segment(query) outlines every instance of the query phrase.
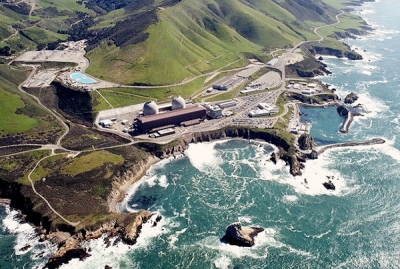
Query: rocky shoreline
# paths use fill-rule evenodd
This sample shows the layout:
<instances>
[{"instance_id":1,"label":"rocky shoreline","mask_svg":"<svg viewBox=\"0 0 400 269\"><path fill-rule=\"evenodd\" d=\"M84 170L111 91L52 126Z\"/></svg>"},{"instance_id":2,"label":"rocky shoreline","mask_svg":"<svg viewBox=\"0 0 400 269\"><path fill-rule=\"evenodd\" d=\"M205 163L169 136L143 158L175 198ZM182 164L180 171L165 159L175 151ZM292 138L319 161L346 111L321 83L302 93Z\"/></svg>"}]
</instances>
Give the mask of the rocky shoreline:
<instances>
[{"instance_id":1,"label":"rocky shoreline","mask_svg":"<svg viewBox=\"0 0 400 269\"><path fill-rule=\"evenodd\" d=\"M82 242L99 238L104 235L106 243L112 238L116 238L116 242L123 242L129 244L135 244L141 230L142 225L154 217L155 226L161 219L161 215L146 211L135 213L120 213L117 206L125 197L126 193L133 183L143 177L151 166L162 159L184 154L190 143L209 142L217 140L238 138L260 140L273 144L278 147L279 151L274 153L271 161L275 162L279 159L283 159L290 168L290 172L293 176L302 175L301 171L307 159L315 159L329 148L351 146L381 144L386 142L382 139L373 139L369 141L339 144L318 148L310 135L299 140L299 148L312 151L307 154L299 151L296 146L282 138L277 129L265 130L247 128L227 127L219 130L192 134L164 148L138 165L136 171L128 171L113 181L113 190L110 194L108 200L110 212L114 212L118 215L124 215L119 221L117 218L102 222L98 227L83 227L76 229L67 225L60 225L53 227L46 217L41 216L33 210L33 204L27 200L22 204L15 201L22 201L22 194L19 193L17 184L12 184L4 189L14 190L8 192L8 196L3 195L0 204L7 205L21 211L22 220L30 223L36 226L38 234L42 240L49 240L58 246L58 250L48 262L47 268L56 268L74 258L84 259L90 255L89 251L81 246Z\"/></svg>"}]
</instances>

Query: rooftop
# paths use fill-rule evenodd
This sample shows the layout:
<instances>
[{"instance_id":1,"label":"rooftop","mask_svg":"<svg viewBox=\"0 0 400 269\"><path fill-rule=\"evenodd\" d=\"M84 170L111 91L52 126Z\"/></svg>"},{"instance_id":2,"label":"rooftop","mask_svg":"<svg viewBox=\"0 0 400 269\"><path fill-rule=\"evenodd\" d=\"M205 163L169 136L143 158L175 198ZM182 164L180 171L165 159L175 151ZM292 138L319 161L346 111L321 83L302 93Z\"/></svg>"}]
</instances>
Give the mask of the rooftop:
<instances>
[{"instance_id":1,"label":"rooftop","mask_svg":"<svg viewBox=\"0 0 400 269\"><path fill-rule=\"evenodd\" d=\"M206 109L204 107L200 106L193 106L187 108L176 110L169 112L151 115L138 118L138 120L144 123L160 120L168 117L172 117L182 115L193 112L202 111L206 111Z\"/></svg>"}]
</instances>

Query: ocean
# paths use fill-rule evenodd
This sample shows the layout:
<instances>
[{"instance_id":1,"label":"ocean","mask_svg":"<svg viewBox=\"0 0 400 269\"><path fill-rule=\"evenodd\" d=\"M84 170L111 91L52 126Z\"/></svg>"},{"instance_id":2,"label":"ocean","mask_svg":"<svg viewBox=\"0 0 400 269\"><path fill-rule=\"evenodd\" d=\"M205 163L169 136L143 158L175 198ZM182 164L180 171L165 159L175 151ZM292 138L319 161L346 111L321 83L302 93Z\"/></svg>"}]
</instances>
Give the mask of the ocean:
<instances>
[{"instance_id":1,"label":"ocean","mask_svg":"<svg viewBox=\"0 0 400 269\"><path fill-rule=\"evenodd\" d=\"M338 131L344 119L338 116L334 107L322 108L302 107L303 119L312 123L311 134L319 146L338 142L363 141L376 137L384 138L387 142L382 145L364 146L330 149L316 160L308 160L302 176L292 177L284 161L279 161L276 165L269 161L269 155L278 148L266 143L237 139L207 143L191 144L185 154L175 159L164 160L152 166L145 176L132 187L126 199L120 206L125 211L149 210L160 213L163 218L155 228L150 223L144 225L137 244L133 246L118 244L107 249L101 239L85 243L90 247L92 256L83 261L74 260L61 268L102 268L106 265L119 268L400 268L400 142L398 137L400 116L400 64L398 53L400 42L400 2L396 0L380 0L357 7L356 11L375 29L371 34L345 41L364 57L361 61L323 57L333 75L322 76L318 79L335 87L340 98L353 91L361 98L355 103L361 103L367 112L362 116L356 117L347 134L343 134ZM27 268L42 267L44 259L36 256L40 253L52 251L51 246L31 240L32 248L25 252L20 250L26 243L26 238L35 237L27 224L19 224L13 220L13 211L3 207L0 212L3 223L0 238L0 268ZM247 226L260 226L266 229L257 236L253 247L247 248L228 245L220 242L227 226L238 221ZM336 186L336 191L327 191L321 184L327 181L328 175Z\"/></svg>"}]
</instances>

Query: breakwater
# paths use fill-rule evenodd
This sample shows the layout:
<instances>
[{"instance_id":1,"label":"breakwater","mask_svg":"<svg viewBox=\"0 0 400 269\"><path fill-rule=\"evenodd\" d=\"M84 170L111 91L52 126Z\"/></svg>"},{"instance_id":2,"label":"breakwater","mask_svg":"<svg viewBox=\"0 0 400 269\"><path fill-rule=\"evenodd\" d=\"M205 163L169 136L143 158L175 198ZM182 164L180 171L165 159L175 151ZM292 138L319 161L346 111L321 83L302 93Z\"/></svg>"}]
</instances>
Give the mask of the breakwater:
<instances>
[{"instance_id":1,"label":"breakwater","mask_svg":"<svg viewBox=\"0 0 400 269\"><path fill-rule=\"evenodd\" d=\"M325 152L326 150L334 148L344 147L363 146L379 144L382 144L386 142L384 139L380 138L373 138L373 139L362 142L352 142L342 143L318 147L317 148L318 155L319 155Z\"/></svg>"}]
</instances>

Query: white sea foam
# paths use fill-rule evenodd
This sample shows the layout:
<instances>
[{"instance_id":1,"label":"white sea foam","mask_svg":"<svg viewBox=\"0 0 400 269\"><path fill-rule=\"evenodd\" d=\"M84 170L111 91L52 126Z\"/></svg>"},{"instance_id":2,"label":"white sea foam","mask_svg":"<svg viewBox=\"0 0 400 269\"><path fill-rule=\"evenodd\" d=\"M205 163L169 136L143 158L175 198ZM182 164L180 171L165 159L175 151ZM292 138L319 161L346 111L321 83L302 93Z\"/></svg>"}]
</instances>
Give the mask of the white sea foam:
<instances>
[{"instance_id":1,"label":"white sea foam","mask_svg":"<svg viewBox=\"0 0 400 269\"><path fill-rule=\"evenodd\" d=\"M166 175L161 175L158 179L158 185L164 188L167 188L169 184L168 181L168 180Z\"/></svg>"},{"instance_id":2,"label":"white sea foam","mask_svg":"<svg viewBox=\"0 0 400 269\"><path fill-rule=\"evenodd\" d=\"M238 218L239 222L244 223L252 223L252 217L250 216L242 216Z\"/></svg>"},{"instance_id":3,"label":"white sea foam","mask_svg":"<svg viewBox=\"0 0 400 269\"><path fill-rule=\"evenodd\" d=\"M56 252L56 246L53 246L49 241L39 242L39 236L35 231L34 227L27 223L21 223L18 219L18 212L14 210L10 210L9 206L5 207L7 216L3 220L3 224L7 231L11 233L16 235L16 240L14 248L15 255L22 255L29 254L31 260L35 261L33 268L42 268L45 264L48 259ZM27 246L31 246L24 250L20 250Z\"/></svg>"},{"instance_id":4,"label":"white sea foam","mask_svg":"<svg viewBox=\"0 0 400 269\"><path fill-rule=\"evenodd\" d=\"M366 75L371 76L372 74L372 72L371 71L363 70L362 73Z\"/></svg>"},{"instance_id":5,"label":"white sea foam","mask_svg":"<svg viewBox=\"0 0 400 269\"><path fill-rule=\"evenodd\" d=\"M155 170L161 168L167 163L174 159L173 157L166 159L165 159L151 166L146 173L146 175L132 185L126 193L125 197L122 202L117 205L117 210L121 212L126 210L131 212L138 211L131 208L128 203L131 197L135 194L142 184L146 184L150 187L153 187L157 185L157 184L162 187L166 188L168 185L168 180L165 175L157 176Z\"/></svg>"},{"instance_id":6,"label":"white sea foam","mask_svg":"<svg viewBox=\"0 0 400 269\"><path fill-rule=\"evenodd\" d=\"M169 245L172 248L178 248L175 245L175 244L179 239L179 237L180 235L185 233L187 229L188 228L185 228L179 231L175 232L175 234L169 236L168 239L170 240Z\"/></svg>"},{"instance_id":7,"label":"white sea foam","mask_svg":"<svg viewBox=\"0 0 400 269\"><path fill-rule=\"evenodd\" d=\"M286 203L293 203L297 201L299 199L298 196L292 195L286 195L283 197L283 201Z\"/></svg>"},{"instance_id":8,"label":"white sea foam","mask_svg":"<svg viewBox=\"0 0 400 269\"><path fill-rule=\"evenodd\" d=\"M232 268L232 264L231 260L227 257L225 256L221 256L223 257L220 257L216 260L214 262L215 267L219 269L227 269Z\"/></svg>"},{"instance_id":9,"label":"white sea foam","mask_svg":"<svg viewBox=\"0 0 400 269\"><path fill-rule=\"evenodd\" d=\"M318 238L319 239L325 236L325 235L329 235L327 234L331 233L331 230L329 230L324 233L317 235L311 237L316 238Z\"/></svg>"},{"instance_id":10,"label":"white sea foam","mask_svg":"<svg viewBox=\"0 0 400 269\"><path fill-rule=\"evenodd\" d=\"M90 250L88 254L92 255L83 261L79 261L79 259L73 259L68 263L59 268L68 269L72 269L79 268L84 269L99 268L103 268L108 265L115 269L124 268L139 268L137 264L127 254L137 249L149 247L153 240L165 233L170 232L165 227L168 221L164 217L158 222L156 226L152 226L158 215L153 215L148 222L144 223L141 231L135 245L131 246L120 242L114 246L111 242L109 247L104 243L105 235L101 237L82 244L85 247ZM114 240L110 241L114 242Z\"/></svg>"},{"instance_id":11,"label":"white sea foam","mask_svg":"<svg viewBox=\"0 0 400 269\"><path fill-rule=\"evenodd\" d=\"M310 195L342 195L346 193L349 189L346 183L346 179L343 178L339 171L334 170L327 167L331 162L329 157L320 156L317 160L308 160L302 176L298 176L293 179L288 183L294 187L297 192ZM327 176L334 178L332 182L335 186L335 191L327 190L323 185L323 183L328 182Z\"/></svg>"},{"instance_id":12,"label":"white sea foam","mask_svg":"<svg viewBox=\"0 0 400 269\"><path fill-rule=\"evenodd\" d=\"M222 159L218 155L218 153L214 145L227 142L227 141L219 141L208 143L204 143L190 144L189 147L185 153L187 157L188 156L191 163L195 168L202 172L208 172L209 167L215 169L218 165L222 163Z\"/></svg>"},{"instance_id":13,"label":"white sea foam","mask_svg":"<svg viewBox=\"0 0 400 269\"><path fill-rule=\"evenodd\" d=\"M360 14L363 15L372 14L376 13L375 10L371 9L364 9L360 11Z\"/></svg>"},{"instance_id":14,"label":"white sea foam","mask_svg":"<svg viewBox=\"0 0 400 269\"><path fill-rule=\"evenodd\" d=\"M388 156L389 156L395 160L400 163L400 150L394 147L395 139L396 137L392 138L394 139L386 139L386 141L384 144L380 145L375 145L371 146L371 147L379 149L382 153Z\"/></svg>"},{"instance_id":15,"label":"white sea foam","mask_svg":"<svg viewBox=\"0 0 400 269\"><path fill-rule=\"evenodd\" d=\"M306 256L311 256L311 254L305 251L296 249L292 247L277 240L280 237L276 234L279 232L273 228L264 228L266 229L255 237L255 245L249 248L247 247L241 247L227 244L220 242L219 238L214 236L209 236L205 238L198 243L202 248L206 248L219 251L218 252L222 255L215 260L214 265L221 265L217 268L227 268L221 266L226 266L230 264L230 260L240 258L249 257L255 259L265 259L268 257L270 248L277 248L281 249L286 253L290 252L295 253L299 255Z\"/></svg>"}]
</instances>

